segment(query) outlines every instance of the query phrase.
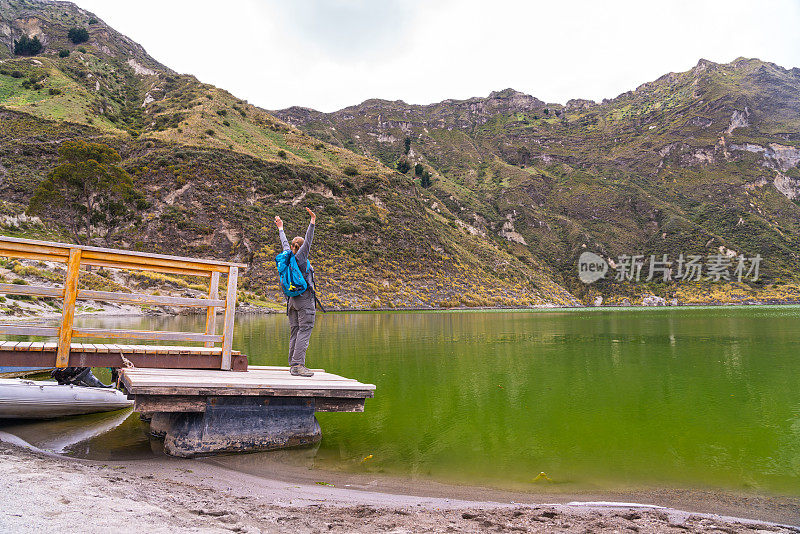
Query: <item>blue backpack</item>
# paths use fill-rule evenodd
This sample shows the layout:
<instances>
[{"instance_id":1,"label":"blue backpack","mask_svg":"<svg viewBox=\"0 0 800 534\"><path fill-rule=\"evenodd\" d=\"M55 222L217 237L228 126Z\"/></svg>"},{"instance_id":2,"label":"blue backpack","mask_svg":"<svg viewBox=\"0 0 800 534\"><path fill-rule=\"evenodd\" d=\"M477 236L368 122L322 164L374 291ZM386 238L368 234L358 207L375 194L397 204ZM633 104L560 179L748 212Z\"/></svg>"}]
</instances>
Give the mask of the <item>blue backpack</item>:
<instances>
[{"instance_id":1,"label":"blue backpack","mask_svg":"<svg viewBox=\"0 0 800 534\"><path fill-rule=\"evenodd\" d=\"M277 255L275 259L282 290L287 297L297 296L305 292L308 288L308 283L299 268L295 256L290 250L286 250ZM307 264L306 268L307 272L312 271L311 263L307 260Z\"/></svg>"}]
</instances>

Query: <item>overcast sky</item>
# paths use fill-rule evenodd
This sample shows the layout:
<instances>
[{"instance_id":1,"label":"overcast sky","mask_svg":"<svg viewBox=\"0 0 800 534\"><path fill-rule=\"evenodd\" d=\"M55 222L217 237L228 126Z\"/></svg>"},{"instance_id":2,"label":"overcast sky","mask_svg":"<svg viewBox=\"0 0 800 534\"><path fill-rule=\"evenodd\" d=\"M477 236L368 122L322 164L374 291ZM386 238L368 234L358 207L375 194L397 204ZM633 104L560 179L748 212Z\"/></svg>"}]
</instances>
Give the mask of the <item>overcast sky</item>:
<instances>
[{"instance_id":1,"label":"overcast sky","mask_svg":"<svg viewBox=\"0 0 800 534\"><path fill-rule=\"evenodd\" d=\"M398 99L421 105L449 98L464 99L511 87L550 102L565 103L569 98L608 99L668 72L689 70L700 57L726 63L740 56L761 58L788 68L800 65L800 0L553 0L226 0L73 0L143 46L156 59L175 70L196 75L201 81L217 85L259 106L272 110L298 105L329 112L373 98Z\"/></svg>"}]
</instances>

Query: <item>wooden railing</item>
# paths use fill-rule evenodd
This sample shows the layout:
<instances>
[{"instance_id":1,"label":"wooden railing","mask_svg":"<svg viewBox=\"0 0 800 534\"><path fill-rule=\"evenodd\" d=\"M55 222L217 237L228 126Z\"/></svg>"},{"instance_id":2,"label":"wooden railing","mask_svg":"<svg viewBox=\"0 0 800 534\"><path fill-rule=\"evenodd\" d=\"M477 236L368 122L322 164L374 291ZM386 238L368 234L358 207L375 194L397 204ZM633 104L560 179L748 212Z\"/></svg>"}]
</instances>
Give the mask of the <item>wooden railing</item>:
<instances>
[{"instance_id":1,"label":"wooden railing","mask_svg":"<svg viewBox=\"0 0 800 534\"><path fill-rule=\"evenodd\" d=\"M10 324L0 324L0 334L47 336L58 338L55 367L68 367L71 338L120 338L124 339L201 342L208 348L220 342L222 352L221 369L231 369L231 356L237 289L238 269L247 267L242 264L77 245L0 236L0 257L16 258L65 263L67 270L63 287L34 286L0 283L0 293L58 298L63 299L63 311L60 325L56 327L31 326ZM201 307L206 308L205 332L201 333L85 328L73 327L76 300L93 300L141 305L155 305ZM210 278L208 298L196 298L78 289L79 270L82 265L195 276ZM216 335L216 315L218 307L224 309L223 330L221 335ZM219 297L220 274L227 274L227 286L224 300Z\"/></svg>"}]
</instances>

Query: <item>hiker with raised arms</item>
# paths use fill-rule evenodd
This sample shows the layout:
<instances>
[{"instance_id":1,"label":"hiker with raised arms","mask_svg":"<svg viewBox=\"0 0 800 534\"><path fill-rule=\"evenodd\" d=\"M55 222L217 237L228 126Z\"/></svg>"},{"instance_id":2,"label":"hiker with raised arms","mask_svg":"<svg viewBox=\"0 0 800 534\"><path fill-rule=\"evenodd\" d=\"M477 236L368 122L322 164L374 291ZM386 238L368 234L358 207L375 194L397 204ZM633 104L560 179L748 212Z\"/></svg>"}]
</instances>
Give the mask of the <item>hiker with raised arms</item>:
<instances>
[{"instance_id":1,"label":"hiker with raised arms","mask_svg":"<svg viewBox=\"0 0 800 534\"><path fill-rule=\"evenodd\" d=\"M281 286L287 298L287 312L290 328L289 359L290 373L295 376L309 377L315 374L305 366L306 354L315 320L316 309L315 305L317 301L313 281L313 269L309 261L310 249L313 240L316 216L311 209L305 208L312 217L304 238L297 236L289 244L283 229L283 222L279 216L275 217L283 250L276 258L276 263L280 277Z\"/></svg>"}]
</instances>

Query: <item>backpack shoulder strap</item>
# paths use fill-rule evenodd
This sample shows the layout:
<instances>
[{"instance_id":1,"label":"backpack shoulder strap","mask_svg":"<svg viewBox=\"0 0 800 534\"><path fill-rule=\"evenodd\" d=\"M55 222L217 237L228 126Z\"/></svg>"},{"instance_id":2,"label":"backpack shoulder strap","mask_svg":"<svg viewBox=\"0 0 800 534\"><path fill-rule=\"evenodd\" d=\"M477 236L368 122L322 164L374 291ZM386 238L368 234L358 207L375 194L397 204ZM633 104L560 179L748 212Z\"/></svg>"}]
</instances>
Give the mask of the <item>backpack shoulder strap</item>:
<instances>
[{"instance_id":1,"label":"backpack shoulder strap","mask_svg":"<svg viewBox=\"0 0 800 534\"><path fill-rule=\"evenodd\" d=\"M311 284L309 289L312 293L315 302L323 313L326 313L327 311L324 307L319 299L318 299L316 291L316 282L314 270L309 261L307 259L307 269L311 274Z\"/></svg>"},{"instance_id":2,"label":"backpack shoulder strap","mask_svg":"<svg viewBox=\"0 0 800 534\"><path fill-rule=\"evenodd\" d=\"M326 313L327 311L324 307L319 299L317 298L316 291L312 289L312 292L315 302L319 307L323 313Z\"/></svg>"}]
</instances>

